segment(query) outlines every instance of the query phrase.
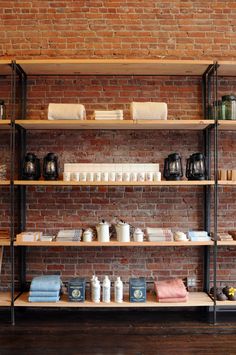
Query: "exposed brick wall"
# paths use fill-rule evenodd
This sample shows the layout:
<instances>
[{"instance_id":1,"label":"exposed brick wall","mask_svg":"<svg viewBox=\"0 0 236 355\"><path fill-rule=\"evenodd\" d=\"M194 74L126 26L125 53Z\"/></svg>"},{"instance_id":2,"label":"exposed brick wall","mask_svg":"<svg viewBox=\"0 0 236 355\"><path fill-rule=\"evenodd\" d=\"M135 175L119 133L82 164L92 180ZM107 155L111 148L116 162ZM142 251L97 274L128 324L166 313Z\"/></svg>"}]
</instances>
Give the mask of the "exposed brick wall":
<instances>
[{"instance_id":1,"label":"exposed brick wall","mask_svg":"<svg viewBox=\"0 0 236 355\"><path fill-rule=\"evenodd\" d=\"M235 32L236 5L231 1L132 1L75 1L2 1L0 2L1 32L0 57L5 58L121 58L234 59L236 52L234 40ZM127 220L134 225L170 226L175 229L203 228L202 188L117 188L27 188L27 227L56 233L60 228L93 225L102 217L109 219L115 214L123 214L125 206ZM107 109L124 108L125 118L129 118L129 103L134 100L160 100L168 102L169 118L197 119L202 117L200 79L140 77L81 77L72 78L30 78L28 92L28 118L46 119L48 102L80 102L85 104L89 119L95 108ZM157 276L162 277L196 275L199 281L198 289L202 289L203 271L203 247L195 248L120 248L82 249L76 248L28 249L27 280L41 272L50 273L57 272L62 274L64 281L74 274L90 276L94 270L100 275L107 273L113 276L119 274L127 280L128 276L142 274L150 278ZM151 132L114 132L101 131L61 132L29 132L27 151L32 150L41 158L50 150L58 153L61 165L65 162L160 162L163 169L163 159L172 151L179 151L185 160L192 152L202 149L201 133ZM233 188L220 189L219 230L235 228L235 193ZM231 248L220 248L218 255L218 269L221 280L235 279L235 250ZM235 133L220 133L220 167L232 168L235 151L234 143ZM0 187L0 226L8 225L8 188ZM0 134L0 159L9 163L7 133ZM0 286L5 288L9 282L9 251L4 254L4 265ZM235 92L235 79L220 80L220 93ZM9 104L10 82L4 87L1 77L0 96Z\"/></svg>"},{"instance_id":2,"label":"exposed brick wall","mask_svg":"<svg viewBox=\"0 0 236 355\"><path fill-rule=\"evenodd\" d=\"M236 9L233 1L181 1L177 0L169 1L164 0L160 1L130 0L124 1L98 0L88 1L82 0L50 1L45 0L40 3L36 0L26 1L5 1L1 0L0 5L1 22L0 26L1 36L0 52L2 56L7 57L17 56L26 58L35 57L118 57L189 58L234 58L236 53L234 40L235 36L235 27Z\"/></svg>"}]
</instances>

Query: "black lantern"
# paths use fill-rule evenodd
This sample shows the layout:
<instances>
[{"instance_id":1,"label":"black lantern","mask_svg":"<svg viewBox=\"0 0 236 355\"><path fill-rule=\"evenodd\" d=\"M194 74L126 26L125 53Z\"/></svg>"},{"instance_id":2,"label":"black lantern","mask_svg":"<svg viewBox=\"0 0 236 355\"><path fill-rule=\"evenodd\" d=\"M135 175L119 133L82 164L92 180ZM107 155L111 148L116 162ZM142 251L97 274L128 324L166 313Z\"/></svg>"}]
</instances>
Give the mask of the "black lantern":
<instances>
[{"instance_id":1,"label":"black lantern","mask_svg":"<svg viewBox=\"0 0 236 355\"><path fill-rule=\"evenodd\" d=\"M56 154L52 153L48 153L44 158L43 163L43 175L46 181L47 180L57 180L58 176L59 176L58 167L58 159Z\"/></svg>"},{"instance_id":2,"label":"black lantern","mask_svg":"<svg viewBox=\"0 0 236 355\"><path fill-rule=\"evenodd\" d=\"M169 155L168 156L164 162L164 176L166 179L167 180L180 180L180 179L183 175L183 171L182 166L181 157L178 153L174 153Z\"/></svg>"},{"instance_id":3,"label":"black lantern","mask_svg":"<svg viewBox=\"0 0 236 355\"><path fill-rule=\"evenodd\" d=\"M22 171L22 178L26 180L38 180L40 177L40 161L35 154L31 153L27 153L24 159L22 166L23 166Z\"/></svg>"},{"instance_id":4,"label":"black lantern","mask_svg":"<svg viewBox=\"0 0 236 355\"><path fill-rule=\"evenodd\" d=\"M194 153L187 159L186 170L186 176L188 179L189 180L203 180L207 179L207 175L205 159L204 154L200 153Z\"/></svg>"}]
</instances>

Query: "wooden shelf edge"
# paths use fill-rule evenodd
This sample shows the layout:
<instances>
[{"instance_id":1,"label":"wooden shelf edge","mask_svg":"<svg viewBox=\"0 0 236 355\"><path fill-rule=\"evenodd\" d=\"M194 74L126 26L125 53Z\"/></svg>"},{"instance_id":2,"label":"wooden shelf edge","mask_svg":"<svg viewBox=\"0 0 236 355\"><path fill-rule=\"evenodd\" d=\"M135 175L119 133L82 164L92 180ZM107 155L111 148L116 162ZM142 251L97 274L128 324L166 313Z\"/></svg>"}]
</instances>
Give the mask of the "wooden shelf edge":
<instances>
[{"instance_id":1,"label":"wooden shelf edge","mask_svg":"<svg viewBox=\"0 0 236 355\"><path fill-rule=\"evenodd\" d=\"M0 186L6 186L10 185L10 181L8 180L0 180Z\"/></svg>"},{"instance_id":2,"label":"wooden shelf edge","mask_svg":"<svg viewBox=\"0 0 236 355\"><path fill-rule=\"evenodd\" d=\"M90 301L81 302L71 302L67 301L67 297L64 295L59 302L37 302L33 303L28 301L28 293L24 293L17 298L15 302L15 307L62 307L85 308L143 308L178 307L192 307L213 306L213 302L211 298L205 293L201 292L193 292L189 294L189 298L188 302L178 303L158 303L152 295L148 294L147 297L147 301L143 303L132 303L128 301L126 296L124 303L119 303L111 302L106 304L106 303L101 302L97 304Z\"/></svg>"},{"instance_id":3,"label":"wooden shelf edge","mask_svg":"<svg viewBox=\"0 0 236 355\"><path fill-rule=\"evenodd\" d=\"M11 305L11 292L8 291L4 292L1 291L0 294L0 307L7 307Z\"/></svg>"},{"instance_id":4,"label":"wooden shelf edge","mask_svg":"<svg viewBox=\"0 0 236 355\"><path fill-rule=\"evenodd\" d=\"M60 180L56 181L49 181L41 180L37 181L19 180L15 180L14 183L15 185L36 186L145 186L154 186L152 187L159 186L197 186L214 185L214 180L190 181L183 180L177 181L167 181L147 182L148 181L142 182L84 182L64 181Z\"/></svg>"},{"instance_id":5,"label":"wooden shelf edge","mask_svg":"<svg viewBox=\"0 0 236 355\"><path fill-rule=\"evenodd\" d=\"M67 246L84 247L186 247L207 246L211 246L215 245L213 241L199 242L193 242L189 241L189 242L148 242L149 241L141 242L129 242L125 243L115 241L111 241L106 243L96 242L98 241L88 242L58 242L54 241L50 242L43 242L37 241L39 242L15 242L14 245L17 246L41 247L55 247L62 246L69 247Z\"/></svg>"},{"instance_id":6,"label":"wooden shelf edge","mask_svg":"<svg viewBox=\"0 0 236 355\"><path fill-rule=\"evenodd\" d=\"M211 125L214 124L214 120L150 120L84 120L27 120L21 119L23 120L16 120L15 123L21 126L26 129L92 129L149 129L164 130L162 129L171 130L202 130Z\"/></svg>"},{"instance_id":7,"label":"wooden shelf edge","mask_svg":"<svg viewBox=\"0 0 236 355\"><path fill-rule=\"evenodd\" d=\"M223 186L235 186L236 185L236 181L224 180L219 180L218 183L218 185Z\"/></svg>"},{"instance_id":8,"label":"wooden shelf edge","mask_svg":"<svg viewBox=\"0 0 236 355\"><path fill-rule=\"evenodd\" d=\"M236 241L217 241L217 246L236 246Z\"/></svg>"}]
</instances>

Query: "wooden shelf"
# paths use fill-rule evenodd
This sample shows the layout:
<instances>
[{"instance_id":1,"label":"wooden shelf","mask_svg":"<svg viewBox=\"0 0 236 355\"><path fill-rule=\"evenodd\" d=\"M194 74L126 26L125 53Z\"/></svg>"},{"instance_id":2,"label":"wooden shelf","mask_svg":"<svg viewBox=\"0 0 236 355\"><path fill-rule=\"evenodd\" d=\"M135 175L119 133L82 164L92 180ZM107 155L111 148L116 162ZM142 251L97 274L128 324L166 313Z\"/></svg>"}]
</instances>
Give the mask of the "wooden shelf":
<instances>
[{"instance_id":1,"label":"wooden shelf","mask_svg":"<svg viewBox=\"0 0 236 355\"><path fill-rule=\"evenodd\" d=\"M218 62L219 66L218 71L218 76L236 76L236 61L220 61Z\"/></svg>"},{"instance_id":2,"label":"wooden shelf","mask_svg":"<svg viewBox=\"0 0 236 355\"><path fill-rule=\"evenodd\" d=\"M182 180L178 181L169 181L147 182L92 182L85 182L63 181L47 181L41 180L37 181L19 180L15 180L14 183L15 185L34 186L160 186L158 187L167 186L197 186L214 185L214 181L213 180L191 181Z\"/></svg>"},{"instance_id":3,"label":"wooden shelf","mask_svg":"<svg viewBox=\"0 0 236 355\"><path fill-rule=\"evenodd\" d=\"M10 75L12 73L11 62L10 60L0 60L0 75Z\"/></svg>"},{"instance_id":4,"label":"wooden shelf","mask_svg":"<svg viewBox=\"0 0 236 355\"><path fill-rule=\"evenodd\" d=\"M213 306L213 302L209 296L205 293L201 292L193 292L189 294L189 298L188 302L178 303L158 303L152 294L147 294L147 302L143 303L134 303L128 302L128 297L126 297L123 303L119 303L111 302L106 304L106 303L101 302L97 304L90 301L80 302L71 302L67 301L67 296L63 295L60 301L55 303L51 302L28 302L28 293L24 293L16 299L15 304L16 307L63 307L84 308L88 307L89 308L132 308L169 307L190 307L209 306Z\"/></svg>"},{"instance_id":5,"label":"wooden shelf","mask_svg":"<svg viewBox=\"0 0 236 355\"><path fill-rule=\"evenodd\" d=\"M135 130L144 130L148 129L163 130L202 130L211 125L214 124L214 120L141 120L137 121L129 120L121 120L117 121L111 120L16 120L16 124L17 124L26 129L37 130L47 130L56 129L71 130L100 129L104 129Z\"/></svg>"},{"instance_id":6,"label":"wooden shelf","mask_svg":"<svg viewBox=\"0 0 236 355\"><path fill-rule=\"evenodd\" d=\"M0 130L5 130L10 129L10 124L11 124L10 120L0 120ZM0 67L1 69L1 65Z\"/></svg>"},{"instance_id":7,"label":"wooden shelf","mask_svg":"<svg viewBox=\"0 0 236 355\"><path fill-rule=\"evenodd\" d=\"M11 293L9 292L0 292L0 307L10 306L11 304Z\"/></svg>"},{"instance_id":8,"label":"wooden shelf","mask_svg":"<svg viewBox=\"0 0 236 355\"><path fill-rule=\"evenodd\" d=\"M10 181L8 180L0 180L0 186L3 185L10 185Z\"/></svg>"},{"instance_id":9,"label":"wooden shelf","mask_svg":"<svg viewBox=\"0 0 236 355\"><path fill-rule=\"evenodd\" d=\"M37 59L33 60L17 60L17 64L20 65L27 75L168 75L201 76L212 63L213 65L213 61L201 60L169 60L147 59L41 59L43 60Z\"/></svg>"},{"instance_id":10,"label":"wooden shelf","mask_svg":"<svg viewBox=\"0 0 236 355\"><path fill-rule=\"evenodd\" d=\"M236 307L236 301L233 301L228 300L224 301L216 301L216 305L218 306L227 307Z\"/></svg>"},{"instance_id":11,"label":"wooden shelf","mask_svg":"<svg viewBox=\"0 0 236 355\"><path fill-rule=\"evenodd\" d=\"M217 241L217 245L220 246L236 246L236 241Z\"/></svg>"},{"instance_id":12,"label":"wooden shelf","mask_svg":"<svg viewBox=\"0 0 236 355\"><path fill-rule=\"evenodd\" d=\"M8 239L0 239L0 246L10 246L10 240Z\"/></svg>"},{"instance_id":13,"label":"wooden shelf","mask_svg":"<svg viewBox=\"0 0 236 355\"><path fill-rule=\"evenodd\" d=\"M14 245L17 246L43 247L53 247L64 246L87 247L173 247L171 246L178 247L182 247L205 246L213 246L214 242L213 241L199 242L178 242L174 241L170 242L151 242L147 241L141 242L125 242L111 241L106 243L102 243L97 241L89 242L62 242L54 241L50 242L42 241L38 241L36 242L15 242Z\"/></svg>"},{"instance_id":14,"label":"wooden shelf","mask_svg":"<svg viewBox=\"0 0 236 355\"><path fill-rule=\"evenodd\" d=\"M236 120L219 120L218 122L219 126L218 126L220 131L232 131L236 130Z\"/></svg>"},{"instance_id":15,"label":"wooden shelf","mask_svg":"<svg viewBox=\"0 0 236 355\"><path fill-rule=\"evenodd\" d=\"M219 186L236 186L236 181L226 180L219 180L218 183Z\"/></svg>"}]
</instances>

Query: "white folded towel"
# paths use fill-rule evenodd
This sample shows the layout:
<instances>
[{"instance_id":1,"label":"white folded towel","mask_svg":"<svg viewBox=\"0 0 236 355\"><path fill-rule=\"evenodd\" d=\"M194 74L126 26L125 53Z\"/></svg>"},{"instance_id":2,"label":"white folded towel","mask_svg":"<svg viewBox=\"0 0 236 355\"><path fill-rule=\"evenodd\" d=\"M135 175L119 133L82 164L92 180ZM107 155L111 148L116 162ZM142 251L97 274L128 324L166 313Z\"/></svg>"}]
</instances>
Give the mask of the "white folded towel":
<instances>
[{"instance_id":1,"label":"white folded towel","mask_svg":"<svg viewBox=\"0 0 236 355\"><path fill-rule=\"evenodd\" d=\"M60 120L65 119L78 120L82 120L86 118L86 113L84 105L80 104L76 104L56 103L50 103L48 107L48 119L51 120Z\"/></svg>"},{"instance_id":2,"label":"white folded towel","mask_svg":"<svg viewBox=\"0 0 236 355\"><path fill-rule=\"evenodd\" d=\"M95 110L94 113L94 118L97 120L123 120L123 110L110 110L105 111Z\"/></svg>"},{"instance_id":3,"label":"white folded towel","mask_svg":"<svg viewBox=\"0 0 236 355\"><path fill-rule=\"evenodd\" d=\"M152 120L166 120L167 118L167 104L163 102L132 102L130 108L131 112L131 116L133 120L147 120L145 119Z\"/></svg>"}]
</instances>

